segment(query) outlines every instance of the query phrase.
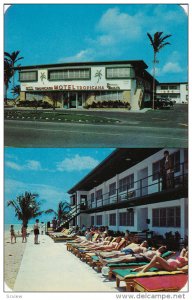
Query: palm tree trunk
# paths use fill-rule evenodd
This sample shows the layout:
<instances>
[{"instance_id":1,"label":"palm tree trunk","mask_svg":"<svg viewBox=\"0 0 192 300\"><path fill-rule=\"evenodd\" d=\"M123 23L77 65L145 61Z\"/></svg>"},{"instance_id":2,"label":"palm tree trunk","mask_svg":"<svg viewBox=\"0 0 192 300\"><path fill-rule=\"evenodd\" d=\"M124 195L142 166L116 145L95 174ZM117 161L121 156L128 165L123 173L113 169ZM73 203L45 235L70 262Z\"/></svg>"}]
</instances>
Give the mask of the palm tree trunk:
<instances>
[{"instance_id":1,"label":"palm tree trunk","mask_svg":"<svg viewBox=\"0 0 192 300\"><path fill-rule=\"evenodd\" d=\"M155 101L155 77L156 73L155 75L156 71L155 73L156 69L156 53L154 50L154 54L153 69L153 92L152 105L153 111L155 107L154 103Z\"/></svg>"}]
</instances>

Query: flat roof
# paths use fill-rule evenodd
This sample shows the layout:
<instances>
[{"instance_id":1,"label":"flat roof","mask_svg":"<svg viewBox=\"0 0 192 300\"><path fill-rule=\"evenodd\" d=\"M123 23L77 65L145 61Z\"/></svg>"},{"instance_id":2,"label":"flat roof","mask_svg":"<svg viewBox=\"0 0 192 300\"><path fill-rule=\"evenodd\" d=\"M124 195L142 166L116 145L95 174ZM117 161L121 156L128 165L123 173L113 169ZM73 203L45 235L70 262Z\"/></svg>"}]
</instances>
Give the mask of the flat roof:
<instances>
[{"instance_id":1,"label":"flat roof","mask_svg":"<svg viewBox=\"0 0 192 300\"><path fill-rule=\"evenodd\" d=\"M105 159L89 173L80 181L69 190L68 193L71 194L79 190L88 191L95 187L99 185L103 182L128 169L161 150L163 148L119 148L115 150Z\"/></svg>"},{"instance_id":2,"label":"flat roof","mask_svg":"<svg viewBox=\"0 0 192 300\"><path fill-rule=\"evenodd\" d=\"M16 70L23 70L32 69L51 68L73 66L81 66L100 65L110 65L127 64L131 64L135 67L144 68L142 69L147 69L148 67L144 61L142 60L123 60L119 61L107 61L83 62L71 62L52 64L45 64L26 66L20 66L13 68Z\"/></svg>"},{"instance_id":3,"label":"flat roof","mask_svg":"<svg viewBox=\"0 0 192 300\"><path fill-rule=\"evenodd\" d=\"M161 82L163 83L159 83L159 85L172 84L188 84L188 82Z\"/></svg>"}]
</instances>

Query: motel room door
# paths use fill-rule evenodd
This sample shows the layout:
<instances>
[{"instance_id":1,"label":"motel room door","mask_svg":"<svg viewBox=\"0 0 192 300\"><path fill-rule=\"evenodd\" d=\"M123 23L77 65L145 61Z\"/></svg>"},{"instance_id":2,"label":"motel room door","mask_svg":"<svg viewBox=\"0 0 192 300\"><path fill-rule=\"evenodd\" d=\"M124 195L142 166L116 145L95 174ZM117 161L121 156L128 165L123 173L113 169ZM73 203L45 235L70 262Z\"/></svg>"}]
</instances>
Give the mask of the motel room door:
<instances>
[{"instance_id":1,"label":"motel room door","mask_svg":"<svg viewBox=\"0 0 192 300\"><path fill-rule=\"evenodd\" d=\"M138 180L137 185L138 195L136 196L144 196L148 194L148 167L147 167L143 169L138 171Z\"/></svg>"}]
</instances>

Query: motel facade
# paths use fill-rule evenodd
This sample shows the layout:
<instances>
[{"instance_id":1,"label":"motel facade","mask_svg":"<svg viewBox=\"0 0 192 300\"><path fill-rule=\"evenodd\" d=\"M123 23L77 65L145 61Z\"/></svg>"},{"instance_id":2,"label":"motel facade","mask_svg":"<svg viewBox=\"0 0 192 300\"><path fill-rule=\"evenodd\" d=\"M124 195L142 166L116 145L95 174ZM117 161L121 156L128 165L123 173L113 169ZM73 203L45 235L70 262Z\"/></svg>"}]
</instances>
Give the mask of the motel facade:
<instances>
[{"instance_id":1,"label":"motel facade","mask_svg":"<svg viewBox=\"0 0 192 300\"><path fill-rule=\"evenodd\" d=\"M109 230L122 231L128 230L134 232L150 231L156 234L164 235L167 232L179 232L183 239L188 235L188 154L187 149L156 149L150 148L148 149L117 149L80 181L69 190L70 198L72 209L69 220L71 226L82 226L82 224L89 226L93 225L98 226L109 226ZM163 154L165 150L169 151L173 167L171 181L171 185L165 189L163 186L161 169Z\"/></svg>"},{"instance_id":2,"label":"motel facade","mask_svg":"<svg viewBox=\"0 0 192 300\"><path fill-rule=\"evenodd\" d=\"M112 107L122 107L134 109L138 109L142 107L145 101L150 101L152 98L153 77L147 71L148 66L141 60L131 60L127 61L88 62L55 64L30 66L20 66L14 69L19 70L20 92L20 101L33 100L40 100L50 102L53 98L57 100L57 107L68 109L88 108L102 106L101 104L108 106L109 102Z\"/></svg>"}]
</instances>

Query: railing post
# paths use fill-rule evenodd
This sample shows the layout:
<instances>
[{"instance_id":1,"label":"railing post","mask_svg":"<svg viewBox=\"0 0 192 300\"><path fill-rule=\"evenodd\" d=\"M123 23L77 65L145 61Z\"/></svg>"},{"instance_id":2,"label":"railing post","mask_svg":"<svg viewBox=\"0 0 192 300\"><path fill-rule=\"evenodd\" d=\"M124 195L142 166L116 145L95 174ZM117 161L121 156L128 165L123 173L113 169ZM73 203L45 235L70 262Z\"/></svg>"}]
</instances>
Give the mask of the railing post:
<instances>
[{"instance_id":1,"label":"railing post","mask_svg":"<svg viewBox=\"0 0 192 300\"><path fill-rule=\"evenodd\" d=\"M142 196L142 179L140 179L140 196Z\"/></svg>"},{"instance_id":2,"label":"railing post","mask_svg":"<svg viewBox=\"0 0 192 300\"><path fill-rule=\"evenodd\" d=\"M160 192L160 172L158 172L158 192Z\"/></svg>"},{"instance_id":3,"label":"railing post","mask_svg":"<svg viewBox=\"0 0 192 300\"><path fill-rule=\"evenodd\" d=\"M129 192L128 194L129 190L128 185L127 186L127 200L129 200Z\"/></svg>"},{"instance_id":4,"label":"railing post","mask_svg":"<svg viewBox=\"0 0 192 300\"><path fill-rule=\"evenodd\" d=\"M116 201L118 204L119 200L119 189L117 187L116 192L116 197L117 201Z\"/></svg>"},{"instance_id":5,"label":"railing post","mask_svg":"<svg viewBox=\"0 0 192 300\"><path fill-rule=\"evenodd\" d=\"M101 206L103 207L103 194L102 196L101 203L102 205Z\"/></svg>"},{"instance_id":6,"label":"railing post","mask_svg":"<svg viewBox=\"0 0 192 300\"><path fill-rule=\"evenodd\" d=\"M182 172L183 184L183 188L185 183L185 177L184 179L185 174L184 169L184 163L182 163Z\"/></svg>"}]
</instances>

